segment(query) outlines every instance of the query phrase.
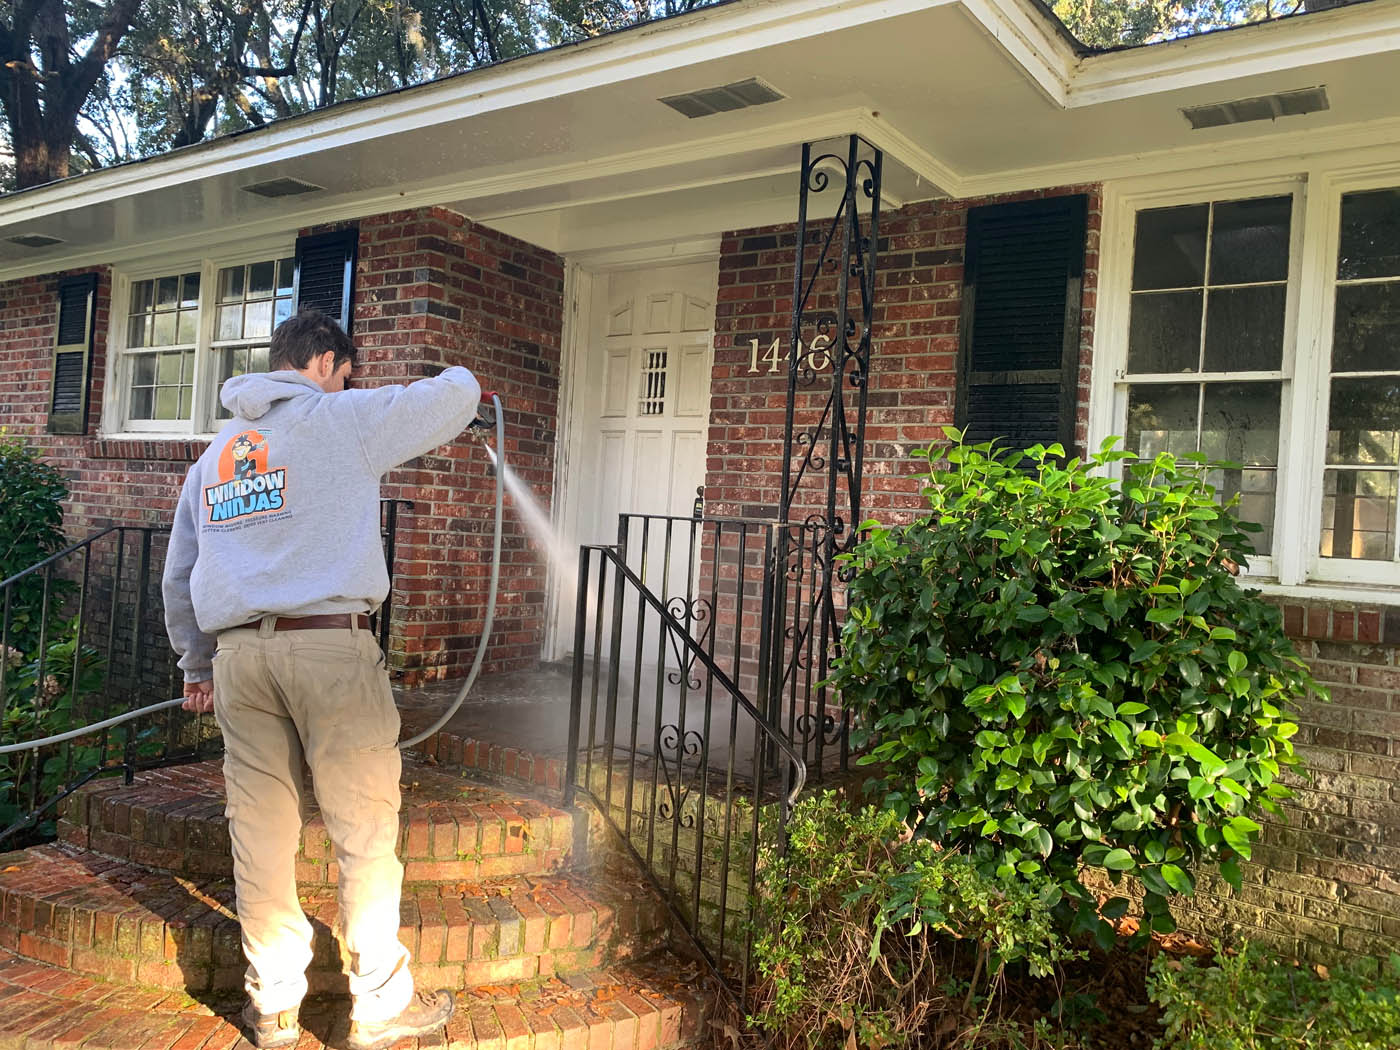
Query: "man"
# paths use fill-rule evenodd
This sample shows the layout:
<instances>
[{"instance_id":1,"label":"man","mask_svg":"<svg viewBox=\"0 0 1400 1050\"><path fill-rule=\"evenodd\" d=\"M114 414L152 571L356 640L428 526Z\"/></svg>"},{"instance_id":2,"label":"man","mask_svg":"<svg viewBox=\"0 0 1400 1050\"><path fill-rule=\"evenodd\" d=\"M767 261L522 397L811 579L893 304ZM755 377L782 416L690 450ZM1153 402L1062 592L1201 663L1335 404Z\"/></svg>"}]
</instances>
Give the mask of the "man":
<instances>
[{"instance_id":1,"label":"man","mask_svg":"<svg viewBox=\"0 0 1400 1050\"><path fill-rule=\"evenodd\" d=\"M293 865L303 821L303 760L308 767L339 867L339 934L347 954L352 1005L349 1050L375 1050L443 1027L454 1007L451 992L416 993L399 933L402 868L395 854L400 800L399 717L367 615L386 598L389 583L380 539L379 480L385 472L454 438L474 417L481 395L476 379L462 367L404 386L345 390L357 353L349 337L324 313L304 311L280 325L271 338L268 373L242 375L225 382L220 400L234 415L189 472L179 500L163 580L168 633L184 673L186 709L214 712L224 736L227 806L249 999L242 1016L261 1050L294 1045L299 1038L298 1007L306 991L313 933L298 903ZM259 435L259 471L243 470L252 433Z\"/></svg>"}]
</instances>

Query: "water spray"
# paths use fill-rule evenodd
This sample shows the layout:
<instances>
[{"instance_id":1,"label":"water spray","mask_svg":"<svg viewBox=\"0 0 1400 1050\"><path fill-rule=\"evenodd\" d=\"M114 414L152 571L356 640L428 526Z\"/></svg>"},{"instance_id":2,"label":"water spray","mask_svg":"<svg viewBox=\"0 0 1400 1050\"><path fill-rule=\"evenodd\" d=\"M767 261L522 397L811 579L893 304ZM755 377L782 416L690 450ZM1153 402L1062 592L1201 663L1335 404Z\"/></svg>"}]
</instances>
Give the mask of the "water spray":
<instances>
[{"instance_id":1,"label":"water spray","mask_svg":"<svg viewBox=\"0 0 1400 1050\"><path fill-rule=\"evenodd\" d=\"M500 396L495 393L483 393L477 415L467 426L488 450L496 478L496 490L492 555L486 614L477 651L469 674L449 707L427 730L399 743L400 750L413 747L437 733L458 711L473 687L483 664L493 626L498 592L503 526L505 477L509 469L504 460L504 414ZM148 714L183 705L186 698L182 696L124 713L93 724L44 738L0 746L0 755L31 750L68 741L78 737L109 728ZM493 429L495 434L495 449L491 448L483 435Z\"/></svg>"}]
</instances>

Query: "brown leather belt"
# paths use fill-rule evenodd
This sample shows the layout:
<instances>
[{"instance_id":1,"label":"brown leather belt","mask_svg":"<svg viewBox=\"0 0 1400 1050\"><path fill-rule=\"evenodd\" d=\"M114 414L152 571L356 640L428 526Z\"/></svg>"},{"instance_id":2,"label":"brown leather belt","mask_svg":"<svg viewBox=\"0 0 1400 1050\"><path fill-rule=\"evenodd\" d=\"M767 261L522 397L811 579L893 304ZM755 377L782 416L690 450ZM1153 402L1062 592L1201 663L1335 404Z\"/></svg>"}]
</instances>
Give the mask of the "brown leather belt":
<instances>
[{"instance_id":1,"label":"brown leather belt","mask_svg":"<svg viewBox=\"0 0 1400 1050\"><path fill-rule=\"evenodd\" d=\"M352 614L323 614L297 617L276 616L273 626L274 631L330 629L350 629L352 625ZM363 614L353 614L354 625L366 630L370 628L370 618ZM228 629L261 629L262 619L257 619Z\"/></svg>"}]
</instances>

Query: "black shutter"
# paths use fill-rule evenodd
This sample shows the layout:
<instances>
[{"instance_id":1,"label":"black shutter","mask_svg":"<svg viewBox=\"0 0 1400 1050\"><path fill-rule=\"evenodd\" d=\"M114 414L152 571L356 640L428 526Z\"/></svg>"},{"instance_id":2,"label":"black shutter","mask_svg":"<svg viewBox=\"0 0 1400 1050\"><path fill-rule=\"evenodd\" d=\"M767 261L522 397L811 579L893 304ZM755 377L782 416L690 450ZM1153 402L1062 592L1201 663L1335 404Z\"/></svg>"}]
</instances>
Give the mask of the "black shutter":
<instances>
[{"instance_id":1,"label":"black shutter","mask_svg":"<svg viewBox=\"0 0 1400 1050\"><path fill-rule=\"evenodd\" d=\"M58 287L58 312L52 372L48 431L57 434L85 434L87 429L98 277L93 273L61 280Z\"/></svg>"},{"instance_id":2,"label":"black shutter","mask_svg":"<svg viewBox=\"0 0 1400 1050\"><path fill-rule=\"evenodd\" d=\"M294 308L314 307L334 318L348 334L351 330L353 315L353 290L359 231L353 228L298 238L296 245L294 290Z\"/></svg>"},{"instance_id":3,"label":"black shutter","mask_svg":"<svg viewBox=\"0 0 1400 1050\"><path fill-rule=\"evenodd\" d=\"M1078 382L1081 298L1088 198L1076 195L969 209L965 261L956 421L969 444L995 439L1012 448L1059 442L1072 453Z\"/></svg>"}]
</instances>

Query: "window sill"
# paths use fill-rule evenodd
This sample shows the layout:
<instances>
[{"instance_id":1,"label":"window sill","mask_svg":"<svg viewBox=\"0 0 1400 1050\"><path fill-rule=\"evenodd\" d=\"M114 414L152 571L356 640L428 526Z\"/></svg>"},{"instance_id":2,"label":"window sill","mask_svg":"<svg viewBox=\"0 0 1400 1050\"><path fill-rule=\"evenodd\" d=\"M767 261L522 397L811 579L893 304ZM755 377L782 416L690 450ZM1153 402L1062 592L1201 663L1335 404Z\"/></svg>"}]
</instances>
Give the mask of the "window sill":
<instances>
[{"instance_id":1,"label":"window sill","mask_svg":"<svg viewBox=\"0 0 1400 1050\"><path fill-rule=\"evenodd\" d=\"M164 435L106 435L91 439L89 446L89 455L94 459L157 461L192 463L202 454L211 439L207 437L191 437Z\"/></svg>"},{"instance_id":2,"label":"window sill","mask_svg":"<svg viewBox=\"0 0 1400 1050\"><path fill-rule=\"evenodd\" d=\"M1266 596L1307 600L1346 602L1359 605L1400 606L1400 587L1392 587L1378 584L1363 584L1316 581L1294 585L1285 585L1269 578L1255 579L1244 575L1240 580L1241 585L1258 589Z\"/></svg>"}]
</instances>

